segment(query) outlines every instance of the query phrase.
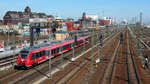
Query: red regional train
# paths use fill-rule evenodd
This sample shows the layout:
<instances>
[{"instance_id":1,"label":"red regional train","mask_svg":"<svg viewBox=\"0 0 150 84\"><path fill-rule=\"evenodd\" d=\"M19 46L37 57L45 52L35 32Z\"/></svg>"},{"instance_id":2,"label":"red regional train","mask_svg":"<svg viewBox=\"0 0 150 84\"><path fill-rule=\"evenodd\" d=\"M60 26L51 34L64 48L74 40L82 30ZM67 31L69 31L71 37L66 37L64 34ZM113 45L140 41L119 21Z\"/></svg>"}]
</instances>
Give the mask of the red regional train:
<instances>
[{"instance_id":1,"label":"red regional train","mask_svg":"<svg viewBox=\"0 0 150 84\"><path fill-rule=\"evenodd\" d=\"M36 65L42 62L47 60L51 57L53 57L60 54L61 53L63 53L73 48L73 44L76 48L77 47L83 44L88 43L91 39L91 35L85 35L83 36L78 36L76 40L73 39L75 38L70 38L72 37L66 39L63 41L54 40L48 43L48 42L40 44L37 44L33 46L24 48L21 50L19 54L16 62L18 64L14 67L18 69L19 68L28 68Z\"/></svg>"}]
</instances>

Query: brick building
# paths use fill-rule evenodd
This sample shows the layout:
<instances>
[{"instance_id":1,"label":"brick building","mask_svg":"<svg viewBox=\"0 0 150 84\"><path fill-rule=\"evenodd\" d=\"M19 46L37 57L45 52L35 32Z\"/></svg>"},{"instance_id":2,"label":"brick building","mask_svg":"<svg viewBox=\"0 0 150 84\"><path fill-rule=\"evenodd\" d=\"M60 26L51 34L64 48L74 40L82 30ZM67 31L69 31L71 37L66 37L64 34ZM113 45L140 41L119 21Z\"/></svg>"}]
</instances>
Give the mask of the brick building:
<instances>
[{"instance_id":1,"label":"brick building","mask_svg":"<svg viewBox=\"0 0 150 84\"><path fill-rule=\"evenodd\" d=\"M5 24L10 24L8 23L14 24L18 24L20 22L25 23L29 23L29 19L32 18L47 18L48 17L45 13L41 13L31 12L31 9L27 6L24 11L24 12L10 11L6 12L5 16L3 17L4 23Z\"/></svg>"},{"instance_id":2,"label":"brick building","mask_svg":"<svg viewBox=\"0 0 150 84\"><path fill-rule=\"evenodd\" d=\"M3 20L0 20L0 25L3 25Z\"/></svg>"}]
</instances>

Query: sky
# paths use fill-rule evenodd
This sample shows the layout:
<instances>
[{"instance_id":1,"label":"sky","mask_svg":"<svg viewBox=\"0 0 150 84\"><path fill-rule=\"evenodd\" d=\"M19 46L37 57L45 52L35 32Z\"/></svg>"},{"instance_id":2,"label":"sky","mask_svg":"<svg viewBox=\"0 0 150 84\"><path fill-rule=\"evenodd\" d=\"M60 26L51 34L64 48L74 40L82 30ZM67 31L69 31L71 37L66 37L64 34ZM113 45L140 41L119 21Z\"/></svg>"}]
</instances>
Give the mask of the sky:
<instances>
[{"instance_id":1,"label":"sky","mask_svg":"<svg viewBox=\"0 0 150 84\"><path fill-rule=\"evenodd\" d=\"M78 18L81 17L83 12L86 12L87 15L98 15L100 19L103 15L105 16L109 16L115 18L119 20L127 19L128 21L132 21L132 18L136 16L139 21L139 13L142 12L143 14L143 22L146 23L150 23L150 0L0 0L0 19L2 19L6 12L10 10L11 11L24 11L24 9L27 5L28 6L30 7L32 12L41 12L45 13L49 15L54 15L54 16L58 15L65 18L70 17L74 18Z\"/></svg>"}]
</instances>

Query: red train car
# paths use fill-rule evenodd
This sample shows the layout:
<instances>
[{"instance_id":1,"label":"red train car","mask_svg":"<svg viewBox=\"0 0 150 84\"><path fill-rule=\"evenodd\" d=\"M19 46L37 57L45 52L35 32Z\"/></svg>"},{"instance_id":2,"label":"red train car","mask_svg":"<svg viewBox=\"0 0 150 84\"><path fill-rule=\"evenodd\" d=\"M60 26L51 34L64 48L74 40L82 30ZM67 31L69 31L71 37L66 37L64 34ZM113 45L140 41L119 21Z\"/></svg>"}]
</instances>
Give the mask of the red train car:
<instances>
[{"instance_id":1,"label":"red train car","mask_svg":"<svg viewBox=\"0 0 150 84\"><path fill-rule=\"evenodd\" d=\"M18 64L14 67L16 68L21 67L26 68L34 66L50 58L51 57L53 57L59 54L67 51L71 49L72 49L73 45L77 47L90 41L91 37L90 39L91 35L85 35L87 36L82 36L77 38L77 43L74 42L74 38L72 38L68 40L63 41L59 41L55 40L48 43L44 43L40 44L30 47L25 48L21 50L18 56L18 58L16 62Z\"/></svg>"}]
</instances>

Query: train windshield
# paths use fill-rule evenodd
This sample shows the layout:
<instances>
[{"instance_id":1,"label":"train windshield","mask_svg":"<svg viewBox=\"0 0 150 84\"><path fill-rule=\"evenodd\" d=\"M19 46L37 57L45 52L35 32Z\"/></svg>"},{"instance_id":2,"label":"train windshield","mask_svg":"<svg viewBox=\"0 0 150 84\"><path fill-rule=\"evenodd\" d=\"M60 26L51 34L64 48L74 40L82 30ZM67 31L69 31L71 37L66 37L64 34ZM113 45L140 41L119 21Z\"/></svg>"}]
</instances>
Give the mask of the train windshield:
<instances>
[{"instance_id":1,"label":"train windshield","mask_svg":"<svg viewBox=\"0 0 150 84\"><path fill-rule=\"evenodd\" d=\"M27 57L29 53L29 51L21 51L20 54L21 58L27 58Z\"/></svg>"}]
</instances>

